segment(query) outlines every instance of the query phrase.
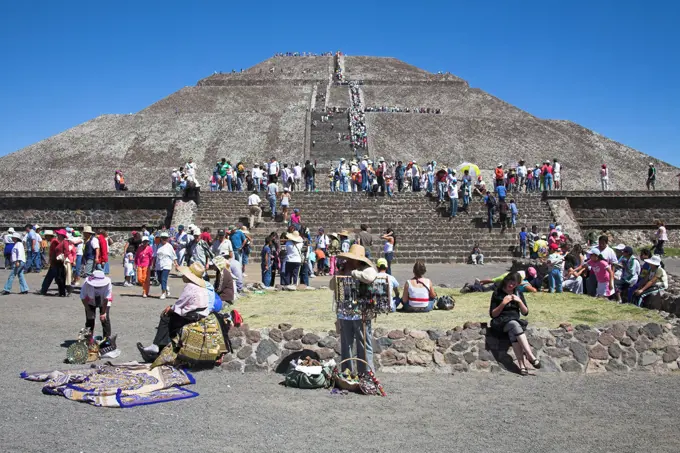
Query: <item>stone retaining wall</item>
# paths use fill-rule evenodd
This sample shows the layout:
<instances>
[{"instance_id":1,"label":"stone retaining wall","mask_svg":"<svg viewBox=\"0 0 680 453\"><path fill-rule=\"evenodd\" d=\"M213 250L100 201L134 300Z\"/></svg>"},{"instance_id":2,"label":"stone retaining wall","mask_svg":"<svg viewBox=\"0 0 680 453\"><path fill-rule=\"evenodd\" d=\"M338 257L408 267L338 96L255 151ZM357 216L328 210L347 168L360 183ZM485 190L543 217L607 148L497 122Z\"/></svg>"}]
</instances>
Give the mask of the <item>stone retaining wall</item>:
<instances>
[{"instance_id":1,"label":"stone retaining wall","mask_svg":"<svg viewBox=\"0 0 680 453\"><path fill-rule=\"evenodd\" d=\"M678 370L680 353L680 327L677 323L659 324L628 324L618 323L606 328L596 328L585 325L572 326L564 323L558 329L529 328L527 333L531 346L542 363L541 372L564 372L595 373L609 371L622 372L636 370L663 372ZM517 371L513 361L514 355L506 336L497 336L481 323L467 323L448 331L398 330L375 329L373 342L375 368L383 372L429 372L450 373L471 371L496 372L504 370ZM306 349L316 351L322 359L339 359L340 349L339 335L332 331L322 333L305 331L301 328L294 328L289 324L280 324L278 328L250 330L247 325L231 329L230 336L235 353L226 355L222 366L225 370L245 372L272 372L288 354Z\"/></svg>"}]
</instances>

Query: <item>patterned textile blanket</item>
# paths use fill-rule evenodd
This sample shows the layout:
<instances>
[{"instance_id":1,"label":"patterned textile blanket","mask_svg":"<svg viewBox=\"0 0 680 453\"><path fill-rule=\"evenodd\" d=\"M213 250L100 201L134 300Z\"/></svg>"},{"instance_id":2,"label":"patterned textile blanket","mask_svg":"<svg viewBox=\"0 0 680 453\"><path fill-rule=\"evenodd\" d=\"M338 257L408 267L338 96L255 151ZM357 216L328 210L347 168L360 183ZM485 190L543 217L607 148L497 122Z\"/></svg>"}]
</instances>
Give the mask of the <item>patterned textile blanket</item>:
<instances>
[{"instance_id":1,"label":"patterned textile blanket","mask_svg":"<svg viewBox=\"0 0 680 453\"><path fill-rule=\"evenodd\" d=\"M43 393L51 395L60 395L71 400L88 403L96 406L125 408L191 398L199 394L181 387L196 382L189 372L169 366L160 366L152 369L150 364L140 364L135 361L116 365L109 363L102 365L93 365L89 368L79 368L42 372L22 372L21 377L26 380L44 382Z\"/></svg>"}]
</instances>

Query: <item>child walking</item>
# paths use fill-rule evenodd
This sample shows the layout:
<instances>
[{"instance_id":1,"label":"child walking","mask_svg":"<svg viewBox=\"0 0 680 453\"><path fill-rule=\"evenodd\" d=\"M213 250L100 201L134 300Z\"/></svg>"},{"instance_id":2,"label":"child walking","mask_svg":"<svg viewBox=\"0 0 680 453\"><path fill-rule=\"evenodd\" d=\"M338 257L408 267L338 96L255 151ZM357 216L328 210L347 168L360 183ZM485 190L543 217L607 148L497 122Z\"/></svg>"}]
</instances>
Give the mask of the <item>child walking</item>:
<instances>
[{"instance_id":1,"label":"child walking","mask_svg":"<svg viewBox=\"0 0 680 453\"><path fill-rule=\"evenodd\" d=\"M124 262L124 275L125 281L123 286L128 287L133 286L132 281L135 272L134 269L134 256L132 252L125 253Z\"/></svg>"}]
</instances>

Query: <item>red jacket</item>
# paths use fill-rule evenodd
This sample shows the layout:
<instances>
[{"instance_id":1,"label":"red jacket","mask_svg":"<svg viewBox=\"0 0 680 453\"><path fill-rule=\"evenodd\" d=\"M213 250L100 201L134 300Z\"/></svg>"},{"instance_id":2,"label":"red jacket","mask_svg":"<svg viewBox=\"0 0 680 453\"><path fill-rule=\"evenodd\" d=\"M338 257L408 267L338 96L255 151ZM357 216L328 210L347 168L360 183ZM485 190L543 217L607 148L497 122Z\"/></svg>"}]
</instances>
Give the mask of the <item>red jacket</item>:
<instances>
[{"instance_id":1,"label":"red jacket","mask_svg":"<svg viewBox=\"0 0 680 453\"><path fill-rule=\"evenodd\" d=\"M108 238L100 234L97 238L99 242L100 252L100 258L99 263L107 263L108 261Z\"/></svg>"}]
</instances>

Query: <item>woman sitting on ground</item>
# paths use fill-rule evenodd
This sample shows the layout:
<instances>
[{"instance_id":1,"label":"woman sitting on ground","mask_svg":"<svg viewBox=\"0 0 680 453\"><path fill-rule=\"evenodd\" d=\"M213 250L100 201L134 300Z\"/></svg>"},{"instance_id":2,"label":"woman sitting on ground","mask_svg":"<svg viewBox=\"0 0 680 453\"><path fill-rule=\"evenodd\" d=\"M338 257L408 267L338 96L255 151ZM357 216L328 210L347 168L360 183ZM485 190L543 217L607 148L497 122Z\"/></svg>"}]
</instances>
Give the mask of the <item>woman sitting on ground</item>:
<instances>
[{"instance_id":1,"label":"woman sitting on ground","mask_svg":"<svg viewBox=\"0 0 680 453\"><path fill-rule=\"evenodd\" d=\"M413 270L414 277L405 283L402 297L403 309L408 312L428 312L432 310L437 296L434 290L433 285L430 279L424 278L426 271L425 263L421 260L417 260L414 265Z\"/></svg>"},{"instance_id":2,"label":"woman sitting on ground","mask_svg":"<svg viewBox=\"0 0 680 453\"><path fill-rule=\"evenodd\" d=\"M492 319L490 323L491 328L498 332L507 333L517 360L521 375L527 375L528 371L525 364L525 357L534 368L540 368L541 363L533 354L525 333L526 321L520 319L522 315L528 315L528 309L525 299L518 289L522 279L521 275L515 271L505 276L500 285L494 292L491 298L490 308L489 312Z\"/></svg>"},{"instance_id":3,"label":"woman sitting on ground","mask_svg":"<svg viewBox=\"0 0 680 453\"><path fill-rule=\"evenodd\" d=\"M162 312L155 337L152 345L145 347L139 342L137 346L144 360L151 363L164 347L170 343L172 338L176 336L182 327L200 320L206 317L213 311L221 310L222 301L216 295L212 285L203 279L205 269L202 264L195 262L189 267L179 266L178 270L182 275L186 286L174 305L166 307Z\"/></svg>"}]
</instances>

